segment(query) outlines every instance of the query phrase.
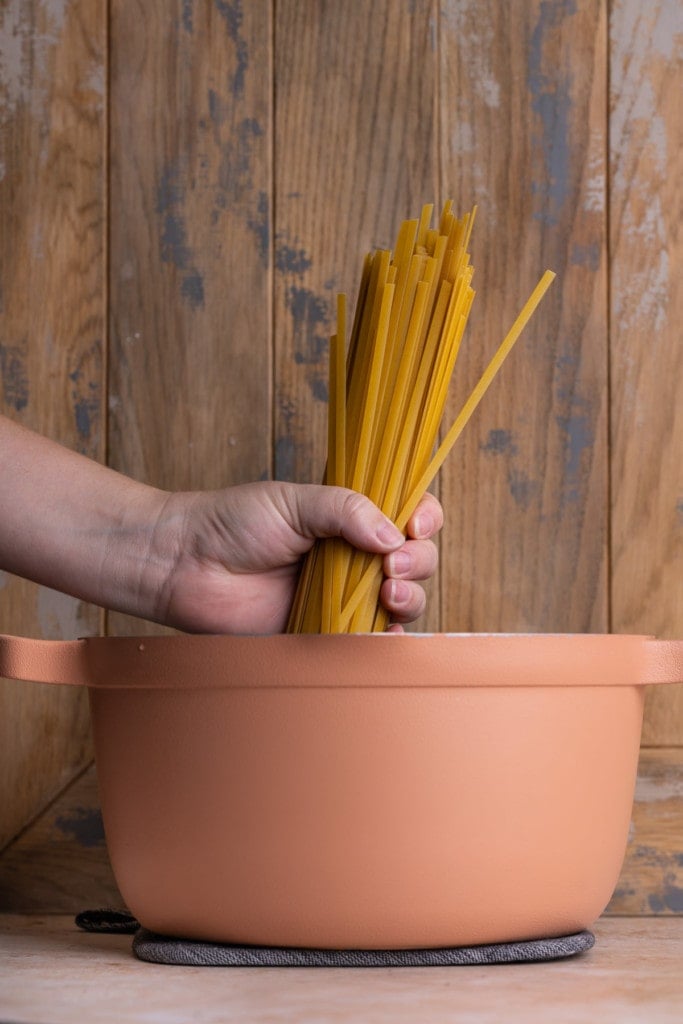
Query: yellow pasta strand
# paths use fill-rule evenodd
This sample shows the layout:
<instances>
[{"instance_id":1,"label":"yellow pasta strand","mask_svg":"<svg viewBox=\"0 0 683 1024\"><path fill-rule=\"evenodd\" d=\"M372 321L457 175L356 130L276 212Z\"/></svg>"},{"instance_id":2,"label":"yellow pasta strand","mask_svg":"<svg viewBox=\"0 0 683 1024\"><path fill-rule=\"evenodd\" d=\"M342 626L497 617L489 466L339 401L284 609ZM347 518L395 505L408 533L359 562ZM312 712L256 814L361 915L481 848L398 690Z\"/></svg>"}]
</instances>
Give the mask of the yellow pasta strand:
<instances>
[{"instance_id":1,"label":"yellow pasta strand","mask_svg":"<svg viewBox=\"0 0 683 1024\"><path fill-rule=\"evenodd\" d=\"M476 209L457 219L450 199L442 209L438 228L430 228L434 207L425 204L418 219L402 222L394 252L379 250L365 257L347 349L346 296L338 296L336 333L330 340L329 398L326 483L351 487L368 495L403 530L554 277L549 271L544 274L438 448L436 446L448 392L474 296L469 247ZM382 578L382 558L359 552L339 538L316 542L304 562L287 629L292 632L384 631L390 618L378 602Z\"/></svg>"}]
</instances>

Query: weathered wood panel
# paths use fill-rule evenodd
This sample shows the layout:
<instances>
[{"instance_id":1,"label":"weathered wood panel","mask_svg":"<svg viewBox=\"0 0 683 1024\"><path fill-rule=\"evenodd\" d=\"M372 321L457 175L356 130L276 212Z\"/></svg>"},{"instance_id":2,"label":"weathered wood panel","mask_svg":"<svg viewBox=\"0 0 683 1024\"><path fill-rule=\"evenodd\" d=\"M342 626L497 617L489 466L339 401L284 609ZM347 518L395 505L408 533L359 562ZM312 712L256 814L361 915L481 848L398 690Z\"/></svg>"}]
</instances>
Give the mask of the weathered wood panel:
<instances>
[{"instance_id":1,"label":"weathered wood panel","mask_svg":"<svg viewBox=\"0 0 683 1024\"><path fill-rule=\"evenodd\" d=\"M493 0L441 4L441 158L443 189L463 207L479 206L472 244L476 295L449 409L453 418L545 267L556 271L557 279L444 467L442 487L447 519L443 537L443 623L449 630L602 631L607 630L606 519L607 497L607 334L605 227L605 158L606 48L604 4L597 0L503 4Z\"/></svg>"},{"instance_id":2,"label":"weathered wood panel","mask_svg":"<svg viewBox=\"0 0 683 1024\"><path fill-rule=\"evenodd\" d=\"M441 494L447 512L440 587L435 583L422 629L599 630L612 629L683 637L681 347L674 333L682 315L672 269L680 259L680 65L674 59L681 5L614 0L608 34L603 0L535 0L528 4L435 0L350 5L181 0L168 4L112 0L111 75L105 75L105 4L12 0L0 10L0 409L97 459L104 453L104 172L104 80L111 81L109 313L113 341L108 391L111 465L163 487L211 487L269 475L298 480L319 480L325 447L327 345L337 290L354 297L364 251L392 244L397 225L425 202L453 197L460 209L480 204L472 245L478 293L452 401L453 413L546 265L559 277L445 468ZM69 784L90 757L87 706L73 691L6 681L0 690L0 847L38 815L0 859L0 901L17 909L60 911L119 901L101 839L93 771ZM683 911L683 695L664 687L651 695L646 724L642 754L631 840L610 914L671 914ZM0 573L0 630L58 638L98 631L98 611ZM110 616L114 634L158 629L122 616ZM609 526L613 572L609 580L606 550ZM608 399L612 466L608 487Z\"/></svg>"},{"instance_id":3,"label":"weathered wood panel","mask_svg":"<svg viewBox=\"0 0 683 1024\"><path fill-rule=\"evenodd\" d=\"M679 748L644 749L641 754L629 845L618 885L607 913L628 915L669 914L683 914L683 750Z\"/></svg>"},{"instance_id":4,"label":"weathered wood panel","mask_svg":"<svg viewBox=\"0 0 683 1024\"><path fill-rule=\"evenodd\" d=\"M76 913L82 910L102 907L123 908L123 902L113 876L107 852L99 802L95 769L91 767L76 779L69 788L50 805L38 821L25 830L4 852L0 860L0 906L7 911L25 912Z\"/></svg>"},{"instance_id":5,"label":"weathered wood panel","mask_svg":"<svg viewBox=\"0 0 683 1024\"><path fill-rule=\"evenodd\" d=\"M0 8L0 207L3 216L0 237L0 411L96 459L105 452L102 424L104 340L103 270L104 192L104 5L78 0L68 4L36 0L12 0ZM91 757L86 695L57 688L30 686L7 681L0 683L0 848L52 798ZM0 631L57 638L96 633L100 628L100 612L68 597L0 574Z\"/></svg>"},{"instance_id":6,"label":"weathered wood panel","mask_svg":"<svg viewBox=\"0 0 683 1024\"><path fill-rule=\"evenodd\" d=\"M271 51L270 4L264 0L246 5L215 2L136 3L120 0L111 4L111 207L110 286L111 360L109 400L111 466L166 489L216 488L269 476L271 427L270 368L271 322L270 247L271 227ZM153 628L123 617L111 616L110 632L139 632Z\"/></svg>"},{"instance_id":7,"label":"weathered wood panel","mask_svg":"<svg viewBox=\"0 0 683 1024\"><path fill-rule=\"evenodd\" d=\"M610 140L611 365L612 503L612 625L615 632L651 633L664 637L683 637L683 347L681 340L683 301L679 271L683 254L680 235L683 136L680 98L683 91L683 67L680 58L683 35L683 8L678 0L662 0L644 5L634 0L616 0L611 9L610 30L611 69ZM652 745L683 744L683 687L653 689L647 703L644 742Z\"/></svg>"},{"instance_id":8,"label":"weathered wood panel","mask_svg":"<svg viewBox=\"0 0 683 1024\"><path fill-rule=\"evenodd\" d=\"M423 203L439 201L436 122L437 82L436 11L432 0L410 3L306 4L285 0L276 4L275 257L275 477L303 482L319 482L324 471L326 438L328 341L332 331L337 292L346 292L353 311L364 254L377 247L392 248L402 219L419 215ZM439 629L438 589L430 586L430 612L419 623L420 629Z\"/></svg>"}]
</instances>

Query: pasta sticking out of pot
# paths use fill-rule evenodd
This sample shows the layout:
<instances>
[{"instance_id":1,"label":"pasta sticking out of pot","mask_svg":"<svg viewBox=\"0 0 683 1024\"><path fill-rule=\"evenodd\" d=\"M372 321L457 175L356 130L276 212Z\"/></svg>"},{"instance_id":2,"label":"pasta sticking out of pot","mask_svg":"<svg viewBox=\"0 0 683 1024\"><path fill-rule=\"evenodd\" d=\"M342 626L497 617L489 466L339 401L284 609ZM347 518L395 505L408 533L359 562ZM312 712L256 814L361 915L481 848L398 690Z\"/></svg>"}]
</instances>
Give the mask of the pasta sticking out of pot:
<instances>
[{"instance_id":1,"label":"pasta sticking out of pot","mask_svg":"<svg viewBox=\"0 0 683 1024\"><path fill-rule=\"evenodd\" d=\"M473 273L468 250L476 208L458 219L449 200L443 208L438 230L430 227L434 206L426 204L419 219L402 223L394 251L379 249L365 258L347 353L347 296L338 296L336 333L331 339L326 483L350 487L367 495L404 531L408 521L555 276L546 270L455 420L437 446L448 390L474 296L471 284ZM384 631L389 621L378 599L382 578L382 557L366 555L340 539L318 540L304 562L288 625L288 632L336 633Z\"/></svg>"}]
</instances>

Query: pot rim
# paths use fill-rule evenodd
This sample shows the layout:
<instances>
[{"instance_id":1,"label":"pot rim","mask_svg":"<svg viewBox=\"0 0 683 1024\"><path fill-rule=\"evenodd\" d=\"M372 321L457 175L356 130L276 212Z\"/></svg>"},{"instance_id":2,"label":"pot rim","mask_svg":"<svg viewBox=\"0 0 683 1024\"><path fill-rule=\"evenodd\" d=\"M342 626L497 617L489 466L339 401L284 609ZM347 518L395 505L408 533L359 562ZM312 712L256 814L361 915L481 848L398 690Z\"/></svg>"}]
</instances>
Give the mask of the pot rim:
<instances>
[{"instance_id":1,"label":"pot rim","mask_svg":"<svg viewBox=\"0 0 683 1024\"><path fill-rule=\"evenodd\" d=\"M91 637L70 641L52 641L0 636L0 677L79 685L100 689L142 689L345 688L429 688L638 686L683 681L683 641L661 640L641 634L474 633L395 633L387 634L327 634L226 635L184 634L165 636Z\"/></svg>"}]
</instances>

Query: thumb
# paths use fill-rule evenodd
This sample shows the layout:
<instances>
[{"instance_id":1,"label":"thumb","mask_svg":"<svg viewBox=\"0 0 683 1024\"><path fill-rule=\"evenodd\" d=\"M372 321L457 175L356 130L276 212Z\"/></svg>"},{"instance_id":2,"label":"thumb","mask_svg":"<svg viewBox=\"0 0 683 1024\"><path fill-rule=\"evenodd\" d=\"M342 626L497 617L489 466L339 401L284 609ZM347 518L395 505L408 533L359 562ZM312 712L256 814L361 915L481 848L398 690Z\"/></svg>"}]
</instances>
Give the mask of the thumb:
<instances>
[{"instance_id":1,"label":"thumb","mask_svg":"<svg viewBox=\"0 0 683 1024\"><path fill-rule=\"evenodd\" d=\"M398 549L406 539L399 530L368 497L347 488L324 485L291 485L292 491L288 505L297 520L291 524L301 535L308 538L341 537L357 548L374 553L385 553Z\"/></svg>"}]
</instances>

